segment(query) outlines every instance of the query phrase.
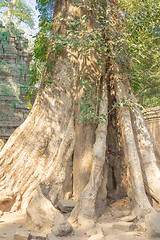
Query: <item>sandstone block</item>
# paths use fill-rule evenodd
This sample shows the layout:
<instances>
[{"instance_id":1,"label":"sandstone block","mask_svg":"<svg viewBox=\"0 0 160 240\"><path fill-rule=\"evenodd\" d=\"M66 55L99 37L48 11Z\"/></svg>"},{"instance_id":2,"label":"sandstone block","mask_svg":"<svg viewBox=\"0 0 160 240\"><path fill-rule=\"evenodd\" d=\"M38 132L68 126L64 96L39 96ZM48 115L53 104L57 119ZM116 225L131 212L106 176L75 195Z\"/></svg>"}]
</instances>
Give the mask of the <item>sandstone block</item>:
<instances>
[{"instance_id":1,"label":"sandstone block","mask_svg":"<svg viewBox=\"0 0 160 240\"><path fill-rule=\"evenodd\" d=\"M46 240L56 240L58 238L53 234L51 233L46 235Z\"/></svg>"},{"instance_id":2,"label":"sandstone block","mask_svg":"<svg viewBox=\"0 0 160 240\"><path fill-rule=\"evenodd\" d=\"M73 230L72 226L69 222L65 222L67 223L57 224L52 228L52 233L56 236L62 237L63 236L67 235Z\"/></svg>"},{"instance_id":3,"label":"sandstone block","mask_svg":"<svg viewBox=\"0 0 160 240\"><path fill-rule=\"evenodd\" d=\"M33 235L31 234L28 239L29 240L46 240L46 237L41 236L37 235Z\"/></svg>"},{"instance_id":4,"label":"sandstone block","mask_svg":"<svg viewBox=\"0 0 160 240\"><path fill-rule=\"evenodd\" d=\"M52 233L56 236L57 236L61 237L66 235L70 233L73 229L71 224L67 221L66 221L62 215L63 214L57 214L56 218L55 219L55 224L53 228L52 229Z\"/></svg>"},{"instance_id":5,"label":"sandstone block","mask_svg":"<svg viewBox=\"0 0 160 240\"><path fill-rule=\"evenodd\" d=\"M71 212L75 206L76 205L76 201L68 200L59 200L57 204L57 205L60 210L61 211L65 213Z\"/></svg>"},{"instance_id":6,"label":"sandstone block","mask_svg":"<svg viewBox=\"0 0 160 240\"><path fill-rule=\"evenodd\" d=\"M126 216L130 215L131 213L131 211L129 210L123 210L123 215Z\"/></svg>"},{"instance_id":7,"label":"sandstone block","mask_svg":"<svg viewBox=\"0 0 160 240\"><path fill-rule=\"evenodd\" d=\"M27 231L25 231L18 229L14 235L14 240L28 240L30 235L31 234Z\"/></svg>"},{"instance_id":8,"label":"sandstone block","mask_svg":"<svg viewBox=\"0 0 160 240\"><path fill-rule=\"evenodd\" d=\"M131 216L133 215L129 216L126 216L120 219L121 221L126 222L132 222L136 220L137 218L137 216Z\"/></svg>"},{"instance_id":9,"label":"sandstone block","mask_svg":"<svg viewBox=\"0 0 160 240\"><path fill-rule=\"evenodd\" d=\"M133 230L137 228L136 224L134 224L131 222L117 222L115 223L114 223L112 227L114 228L112 229L117 229L122 231L126 231Z\"/></svg>"},{"instance_id":10,"label":"sandstone block","mask_svg":"<svg viewBox=\"0 0 160 240\"><path fill-rule=\"evenodd\" d=\"M102 234L96 234L98 235L94 235L88 238L88 240L104 240L104 235Z\"/></svg>"},{"instance_id":11,"label":"sandstone block","mask_svg":"<svg viewBox=\"0 0 160 240\"><path fill-rule=\"evenodd\" d=\"M123 212L118 210L116 210L112 212L112 216L115 218L120 218L124 216Z\"/></svg>"},{"instance_id":12,"label":"sandstone block","mask_svg":"<svg viewBox=\"0 0 160 240\"><path fill-rule=\"evenodd\" d=\"M103 231L101 227L97 227L87 230L85 234L89 237L91 237L91 236L100 234L103 235Z\"/></svg>"},{"instance_id":13,"label":"sandstone block","mask_svg":"<svg viewBox=\"0 0 160 240\"><path fill-rule=\"evenodd\" d=\"M160 238L160 213L154 212L155 213L151 213L146 216L145 219L146 230L149 236L152 237Z\"/></svg>"},{"instance_id":14,"label":"sandstone block","mask_svg":"<svg viewBox=\"0 0 160 240\"><path fill-rule=\"evenodd\" d=\"M100 226L102 229L104 235L108 235L108 232L113 231L112 229L113 225L112 223L108 223L104 222L97 225Z\"/></svg>"}]
</instances>

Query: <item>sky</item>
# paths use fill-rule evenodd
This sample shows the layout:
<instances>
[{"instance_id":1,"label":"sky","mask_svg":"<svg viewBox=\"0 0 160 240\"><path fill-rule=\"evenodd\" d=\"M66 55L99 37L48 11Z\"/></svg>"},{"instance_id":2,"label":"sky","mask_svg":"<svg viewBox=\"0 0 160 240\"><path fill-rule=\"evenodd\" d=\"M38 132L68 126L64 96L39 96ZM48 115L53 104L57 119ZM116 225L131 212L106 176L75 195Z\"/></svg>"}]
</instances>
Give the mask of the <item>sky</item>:
<instances>
[{"instance_id":1,"label":"sky","mask_svg":"<svg viewBox=\"0 0 160 240\"><path fill-rule=\"evenodd\" d=\"M38 10L36 10L35 6L36 8L36 0L25 0L25 1L33 10L35 14L34 16L35 24L35 28L38 28L38 17L39 13Z\"/></svg>"},{"instance_id":2,"label":"sky","mask_svg":"<svg viewBox=\"0 0 160 240\"><path fill-rule=\"evenodd\" d=\"M36 0L25 0L25 1L33 10L35 14L34 15L34 20L35 24L34 29L30 29L29 27L24 26L25 36L29 39L30 43L33 43L34 41L33 37L38 31L38 17L39 13L38 10L35 9L36 5Z\"/></svg>"}]
</instances>

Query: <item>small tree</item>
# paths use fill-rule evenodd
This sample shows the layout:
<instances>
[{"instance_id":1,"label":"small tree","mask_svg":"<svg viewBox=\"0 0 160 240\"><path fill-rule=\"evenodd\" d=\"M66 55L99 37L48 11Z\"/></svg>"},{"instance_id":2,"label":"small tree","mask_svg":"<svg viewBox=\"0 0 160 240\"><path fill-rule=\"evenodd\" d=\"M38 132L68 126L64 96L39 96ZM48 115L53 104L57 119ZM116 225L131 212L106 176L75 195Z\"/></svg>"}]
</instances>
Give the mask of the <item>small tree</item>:
<instances>
[{"instance_id":1,"label":"small tree","mask_svg":"<svg viewBox=\"0 0 160 240\"><path fill-rule=\"evenodd\" d=\"M0 8L3 9L0 11L5 17L6 15L6 24L14 20L12 19L17 19L15 20L19 23L23 22L29 26L32 27L34 26L33 15L33 10L24 2L26 1L20 0L1 0L0 4Z\"/></svg>"}]
</instances>

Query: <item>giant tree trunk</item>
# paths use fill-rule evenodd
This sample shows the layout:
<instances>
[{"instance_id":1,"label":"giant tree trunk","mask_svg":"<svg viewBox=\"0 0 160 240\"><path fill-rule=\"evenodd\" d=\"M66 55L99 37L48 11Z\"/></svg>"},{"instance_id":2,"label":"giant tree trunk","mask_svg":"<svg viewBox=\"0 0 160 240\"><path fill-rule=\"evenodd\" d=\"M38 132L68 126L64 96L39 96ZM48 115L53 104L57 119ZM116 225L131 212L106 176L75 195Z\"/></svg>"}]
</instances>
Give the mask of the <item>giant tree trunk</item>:
<instances>
[{"instance_id":1,"label":"giant tree trunk","mask_svg":"<svg viewBox=\"0 0 160 240\"><path fill-rule=\"evenodd\" d=\"M89 220L94 219L97 199L106 199L107 195L115 199L126 196L129 183L132 190L131 198L136 215L142 216L149 212L154 211L148 199L147 195L159 202L160 198L159 184L160 176L159 169L156 162L159 156L159 149L149 133L133 95L130 91L129 79L119 71L119 65L113 61L110 53L105 58L102 66L98 66L98 56L95 50L91 48L87 56L68 47L53 57L50 48L48 55L48 64L53 67L46 70L36 101L30 114L26 120L12 135L0 154L0 207L6 206L11 207L11 211L21 210L28 213L35 225L41 227L46 224L53 225L57 211L54 207L59 199L64 199L69 191L78 202L70 217L71 222L78 220L81 225L85 219ZM95 110L100 117L104 115L108 116L106 121L85 124L79 121L80 107L75 104L80 103L85 92L78 77L82 71L82 79L89 75L95 92L101 100L98 105L94 106ZM86 31L90 32L94 31L99 27L94 12L75 5L73 0L56 0L55 4L54 17L58 17L75 19L80 18L84 15L88 15L88 21L86 25ZM56 34L62 32L67 25L62 25L56 18L53 32ZM122 104L122 99L126 101L131 100L133 104L130 109ZM124 181L128 167L130 182ZM119 111L114 107L116 103L120 105ZM116 185L112 180L114 174ZM107 164L108 174L105 170ZM53 83L48 83L48 78ZM46 214L49 210L52 214Z\"/></svg>"}]
</instances>

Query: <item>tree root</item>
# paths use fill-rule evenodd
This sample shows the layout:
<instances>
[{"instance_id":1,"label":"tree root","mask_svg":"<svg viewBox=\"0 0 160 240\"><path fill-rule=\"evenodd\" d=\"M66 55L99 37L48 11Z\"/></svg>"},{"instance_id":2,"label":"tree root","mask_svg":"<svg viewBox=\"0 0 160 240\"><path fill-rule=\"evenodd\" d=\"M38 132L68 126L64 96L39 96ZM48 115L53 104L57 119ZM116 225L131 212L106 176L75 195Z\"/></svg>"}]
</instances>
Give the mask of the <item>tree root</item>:
<instances>
[{"instance_id":1,"label":"tree root","mask_svg":"<svg viewBox=\"0 0 160 240\"><path fill-rule=\"evenodd\" d=\"M116 83L117 89L116 87L117 99L118 103L121 105L120 109L120 113L121 125L123 139L125 155L126 160L128 165L131 178L132 192L132 198L134 206L134 212L141 217L146 215L148 213L153 211L153 209L150 204L145 191L142 172L141 167L140 160L136 144L135 139L133 128L131 120L130 111L126 107L122 106L121 101L126 95L125 89L120 77L116 77Z\"/></svg>"},{"instance_id":2,"label":"tree root","mask_svg":"<svg viewBox=\"0 0 160 240\"><path fill-rule=\"evenodd\" d=\"M61 227L61 231L65 230L70 225L65 219L63 215L56 209L54 207L50 201L44 197L44 196L41 191L40 187L38 187L36 192L35 196L28 207L26 211L27 215L27 222L30 221L36 228L40 229L51 228L55 226L55 224L57 228L59 226ZM70 231L72 229L71 225L70 227Z\"/></svg>"},{"instance_id":3,"label":"tree root","mask_svg":"<svg viewBox=\"0 0 160 240\"><path fill-rule=\"evenodd\" d=\"M136 105L136 101L132 94L132 98L134 102L134 108L130 109L133 116L133 123L135 131L135 136L137 139L137 144L139 147L139 152L141 161L141 165L142 169L146 192L151 196L157 201L160 202L160 190L159 186L160 180L160 171L158 166L157 165L157 161L154 149L154 145L153 141L156 142L151 137L148 129L146 126L145 121L140 111Z\"/></svg>"},{"instance_id":4,"label":"tree root","mask_svg":"<svg viewBox=\"0 0 160 240\"><path fill-rule=\"evenodd\" d=\"M91 172L89 181L85 188L84 189L79 199L77 204L72 212L70 217L69 220L70 222L74 222L78 219L79 224L85 226L93 226L94 224L95 212L95 204L98 191L99 187L101 186L102 178L103 167L105 162L106 146L107 127L108 123L107 121L102 121L104 122L99 123L96 132L96 138L95 143L93 147L93 160ZM107 91L106 82L103 87L104 87L102 91L102 97L103 101L100 102L99 113L101 117L103 113L105 116L108 111L108 102Z\"/></svg>"}]
</instances>

